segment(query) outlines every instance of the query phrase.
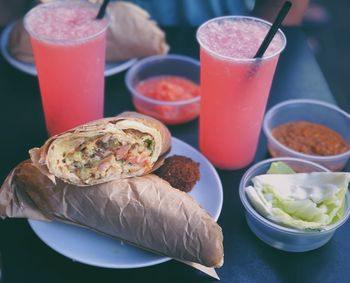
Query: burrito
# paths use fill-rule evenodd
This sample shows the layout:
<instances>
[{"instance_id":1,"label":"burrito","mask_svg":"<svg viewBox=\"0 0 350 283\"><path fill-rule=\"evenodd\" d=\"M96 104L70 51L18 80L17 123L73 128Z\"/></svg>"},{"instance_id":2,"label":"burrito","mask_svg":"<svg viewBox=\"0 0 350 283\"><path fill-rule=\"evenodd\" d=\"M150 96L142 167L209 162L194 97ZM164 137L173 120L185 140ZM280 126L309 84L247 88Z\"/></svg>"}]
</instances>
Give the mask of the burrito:
<instances>
[{"instance_id":1,"label":"burrito","mask_svg":"<svg viewBox=\"0 0 350 283\"><path fill-rule=\"evenodd\" d=\"M107 182L112 180L144 175L156 170L162 163L171 146L171 135L165 125L150 117L134 112L125 112L115 117L97 120L80 126L49 138L41 148L34 148L29 151L32 160L42 173L46 175L54 182L58 178L75 185L84 186Z\"/></svg>"},{"instance_id":2,"label":"burrito","mask_svg":"<svg viewBox=\"0 0 350 283\"><path fill-rule=\"evenodd\" d=\"M82 226L120 239L147 250L179 260L197 263L209 267L220 267L223 263L223 236L220 226L187 194L172 187L167 182L153 174L108 182L92 186L82 187L66 183L60 180L54 183L35 166L29 161L24 161L9 174L0 191L0 217L24 217L43 220L58 220Z\"/></svg>"},{"instance_id":3,"label":"burrito","mask_svg":"<svg viewBox=\"0 0 350 283\"><path fill-rule=\"evenodd\" d=\"M30 37L28 33L24 28L23 24L23 20L18 20L14 23L9 37L8 46L9 53L15 58L25 63L32 64L34 64L34 60L32 48L30 40Z\"/></svg>"},{"instance_id":4,"label":"burrito","mask_svg":"<svg viewBox=\"0 0 350 283\"><path fill-rule=\"evenodd\" d=\"M154 55L158 55L167 53L169 49L165 39L165 33L157 26L156 22L151 20L149 14L145 10L134 4L122 1L118 1L109 3L108 8L110 23L107 33L107 40L106 61L116 61L149 56Z\"/></svg>"}]
</instances>

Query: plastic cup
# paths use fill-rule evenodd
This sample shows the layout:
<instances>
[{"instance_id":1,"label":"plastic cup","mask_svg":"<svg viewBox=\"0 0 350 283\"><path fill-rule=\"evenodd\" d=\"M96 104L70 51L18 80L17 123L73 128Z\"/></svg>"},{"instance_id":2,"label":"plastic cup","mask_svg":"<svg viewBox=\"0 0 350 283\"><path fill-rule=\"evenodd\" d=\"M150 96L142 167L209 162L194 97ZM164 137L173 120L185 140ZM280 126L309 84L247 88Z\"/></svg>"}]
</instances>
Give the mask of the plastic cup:
<instances>
[{"instance_id":1,"label":"plastic cup","mask_svg":"<svg viewBox=\"0 0 350 283\"><path fill-rule=\"evenodd\" d=\"M249 168L242 177L239 187L239 193L240 199L245 209L246 220L249 227L254 234L261 240L267 244L277 249L292 252L303 252L316 249L326 244L333 236L337 229L339 229L348 219L350 215L350 199L349 192L346 193L346 206L343 217L337 222L331 225L326 229L319 231L300 230L283 226L273 222L258 213L250 202L245 190L246 187L252 184L251 180L256 176L266 173L273 162L283 162L285 163L298 173L323 172L328 172L327 168L313 162L302 159L287 157L268 159L260 162Z\"/></svg>"},{"instance_id":2,"label":"plastic cup","mask_svg":"<svg viewBox=\"0 0 350 283\"><path fill-rule=\"evenodd\" d=\"M108 20L95 20L98 10L98 6L84 1L55 1L50 3L38 5L28 12L24 19L24 26L30 35L38 76L42 102L44 111L46 125L49 135L53 135L59 133L83 123L103 117L104 97L104 75L106 40L106 31L108 24ZM71 17L72 21L67 21L67 17Z\"/></svg>"},{"instance_id":3,"label":"plastic cup","mask_svg":"<svg viewBox=\"0 0 350 283\"><path fill-rule=\"evenodd\" d=\"M311 161L322 165L332 171L339 171L344 168L350 157L350 149L340 154L334 155L323 156L306 154L298 152L286 146L277 140L272 134L272 130L282 124L298 121L304 121L323 125L333 130L342 136L349 145L350 143L350 115L336 106L322 101L307 99L292 99L274 105L266 114L263 123L263 130L267 138L267 146L270 153L273 157L282 157L286 156L298 158Z\"/></svg>"},{"instance_id":4,"label":"plastic cup","mask_svg":"<svg viewBox=\"0 0 350 283\"><path fill-rule=\"evenodd\" d=\"M137 111L155 118L169 125L175 125L184 123L193 120L199 115L200 101L200 95L189 99L182 100L168 101L159 100L152 98L146 96L137 91L137 85L141 82L148 79L165 76L174 76L184 78L196 84L199 84L199 62L191 57L174 54L167 55L155 55L140 60L129 69L125 77L125 83L132 96L133 103Z\"/></svg>"},{"instance_id":5,"label":"plastic cup","mask_svg":"<svg viewBox=\"0 0 350 283\"><path fill-rule=\"evenodd\" d=\"M257 18L241 16L228 16L215 18L201 25L197 32L197 39L200 45L200 69L201 91L201 102L199 128L199 144L201 152L218 168L227 169L237 169L247 166L254 158L266 105L279 55L286 45L286 38L280 29L275 36L279 43L272 52L268 50L261 59L253 59L259 46L270 27L270 23ZM229 46L246 39L251 40L252 52L251 57L238 56L225 54L220 48ZM240 32L236 32L237 37L231 35L229 27L225 33L222 27L242 23ZM264 31L264 33L256 34L256 27ZM209 35L216 40L207 40ZM248 48L242 48L243 53Z\"/></svg>"}]
</instances>

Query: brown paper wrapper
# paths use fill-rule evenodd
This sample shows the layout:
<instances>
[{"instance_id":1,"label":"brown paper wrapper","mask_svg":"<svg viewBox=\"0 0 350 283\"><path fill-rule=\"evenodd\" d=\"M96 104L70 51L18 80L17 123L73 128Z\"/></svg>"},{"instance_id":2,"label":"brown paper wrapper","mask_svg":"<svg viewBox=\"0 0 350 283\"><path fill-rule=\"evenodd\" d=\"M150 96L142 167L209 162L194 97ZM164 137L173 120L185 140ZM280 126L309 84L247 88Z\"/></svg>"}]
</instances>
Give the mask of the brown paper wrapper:
<instances>
[{"instance_id":1,"label":"brown paper wrapper","mask_svg":"<svg viewBox=\"0 0 350 283\"><path fill-rule=\"evenodd\" d=\"M119 1L117 2L113 2L108 5L108 11L110 20L110 24L107 33L107 46L106 57L107 61L113 61L124 60L137 57L144 57L154 55L164 54L168 52L169 48L166 42L164 33L157 25L154 21L150 19L150 15L144 10L136 5L127 2Z\"/></svg>"},{"instance_id":2,"label":"brown paper wrapper","mask_svg":"<svg viewBox=\"0 0 350 283\"><path fill-rule=\"evenodd\" d=\"M29 160L18 165L8 176L1 188L0 195L0 217L23 217L41 220L58 220L76 224L125 241L144 249L182 261L186 261L210 267L220 267L223 262L223 237L221 229L215 221L187 194L171 187L167 182L152 174L140 177L125 179L87 187L78 187L58 180L55 185L47 176L42 174Z\"/></svg>"},{"instance_id":3,"label":"brown paper wrapper","mask_svg":"<svg viewBox=\"0 0 350 283\"><path fill-rule=\"evenodd\" d=\"M117 179L143 175L151 172L155 170L163 163L165 156L169 151L171 146L171 134L164 124L153 118L134 112L125 112L115 117L97 120L80 126L49 138L41 148L35 148L30 150L30 155L33 162L43 174L47 176L54 182L59 178L75 185L84 186L97 184ZM97 136L114 133L116 129L121 130L136 130L151 135L154 139L154 155L151 167L146 167L141 170L133 172L128 172L124 173L116 172L112 175L107 175L103 177L96 176L96 178L88 181L82 180L72 172L66 172L63 161L64 157L64 152L70 149L62 145L71 142L70 147L74 148L74 140L87 140Z\"/></svg>"},{"instance_id":4,"label":"brown paper wrapper","mask_svg":"<svg viewBox=\"0 0 350 283\"><path fill-rule=\"evenodd\" d=\"M34 60L32 48L30 40L30 37L28 33L24 28L23 24L23 20L19 20L14 23L14 24L11 32L9 37L8 48L9 52L12 56L20 61L31 64L34 64Z\"/></svg>"}]
</instances>

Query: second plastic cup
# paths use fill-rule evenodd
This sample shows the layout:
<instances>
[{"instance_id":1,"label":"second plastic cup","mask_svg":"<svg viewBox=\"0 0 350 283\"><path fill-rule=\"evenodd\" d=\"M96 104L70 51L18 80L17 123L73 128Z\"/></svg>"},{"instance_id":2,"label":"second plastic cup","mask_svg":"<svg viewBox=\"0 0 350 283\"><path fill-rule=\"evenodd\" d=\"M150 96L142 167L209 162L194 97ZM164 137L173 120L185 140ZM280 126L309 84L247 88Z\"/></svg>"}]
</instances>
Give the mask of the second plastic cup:
<instances>
[{"instance_id":1,"label":"second plastic cup","mask_svg":"<svg viewBox=\"0 0 350 283\"><path fill-rule=\"evenodd\" d=\"M199 135L200 150L216 167L224 169L237 169L247 166L254 158L266 105L273 77L279 56L286 44L286 39L282 31L278 31L262 59L253 58L268 30L271 24L263 20L251 17L240 16L216 17L200 26L197 32L197 39L200 45L200 63L201 101Z\"/></svg>"},{"instance_id":2,"label":"second plastic cup","mask_svg":"<svg viewBox=\"0 0 350 283\"><path fill-rule=\"evenodd\" d=\"M54 135L83 123L103 117L104 95L104 75L106 40L106 31L108 24L107 19L95 20L99 7L84 1L55 1L50 3L38 5L26 14L23 24L30 35L37 70L46 125L49 135Z\"/></svg>"}]
</instances>

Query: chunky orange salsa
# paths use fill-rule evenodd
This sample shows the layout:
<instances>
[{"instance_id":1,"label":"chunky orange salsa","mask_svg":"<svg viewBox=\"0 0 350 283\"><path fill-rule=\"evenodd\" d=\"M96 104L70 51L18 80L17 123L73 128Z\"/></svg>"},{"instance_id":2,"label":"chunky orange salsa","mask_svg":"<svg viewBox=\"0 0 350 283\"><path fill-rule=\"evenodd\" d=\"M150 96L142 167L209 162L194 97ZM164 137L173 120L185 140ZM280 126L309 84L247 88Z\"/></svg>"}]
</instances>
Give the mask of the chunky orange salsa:
<instances>
[{"instance_id":1,"label":"chunky orange salsa","mask_svg":"<svg viewBox=\"0 0 350 283\"><path fill-rule=\"evenodd\" d=\"M341 154L349 150L349 145L342 136L333 130L323 125L304 121L294 121L296 122L291 122L280 125L272 130L272 135L280 142L284 145L298 152L311 155L326 156Z\"/></svg>"},{"instance_id":2,"label":"chunky orange salsa","mask_svg":"<svg viewBox=\"0 0 350 283\"><path fill-rule=\"evenodd\" d=\"M184 101L200 96L199 86L193 82L185 78L177 76L158 76L140 82L136 87L137 91L144 96L160 101L171 102ZM163 105L160 103L153 103L140 99L136 99L134 96L134 102L135 106L138 111L156 118L168 124L177 124L189 121L195 118L199 113L199 101L189 103L185 103L181 105Z\"/></svg>"}]
</instances>

